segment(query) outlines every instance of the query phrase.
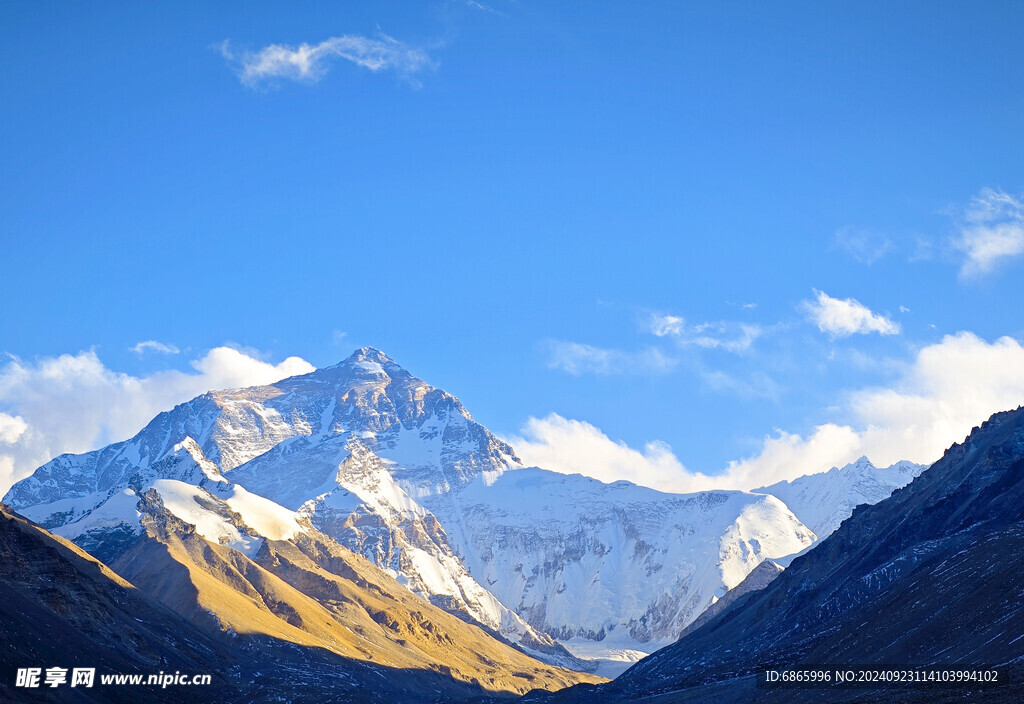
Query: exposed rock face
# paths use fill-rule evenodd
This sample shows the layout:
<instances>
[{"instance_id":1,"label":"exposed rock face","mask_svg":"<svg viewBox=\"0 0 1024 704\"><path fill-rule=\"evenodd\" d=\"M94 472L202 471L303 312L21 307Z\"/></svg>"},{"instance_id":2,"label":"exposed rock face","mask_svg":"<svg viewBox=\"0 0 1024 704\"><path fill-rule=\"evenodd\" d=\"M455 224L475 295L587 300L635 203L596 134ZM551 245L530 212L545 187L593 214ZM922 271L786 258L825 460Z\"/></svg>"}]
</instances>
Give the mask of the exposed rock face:
<instances>
[{"instance_id":1,"label":"exposed rock face","mask_svg":"<svg viewBox=\"0 0 1024 704\"><path fill-rule=\"evenodd\" d=\"M776 498L736 492L708 492L690 495L670 495L622 482L610 485L577 475L567 476L536 469L521 469L493 479L480 478L459 491L420 499L440 520L474 576L533 625L564 638L628 638L642 642L672 639L717 595L740 582L762 560L795 552L810 544L814 537Z\"/></svg>"},{"instance_id":2,"label":"exposed rock face","mask_svg":"<svg viewBox=\"0 0 1024 704\"><path fill-rule=\"evenodd\" d=\"M84 544L93 544L119 525L132 531L133 520L118 523L125 506L113 509L109 501L125 503L124 491L146 487L159 479L176 479L202 487L230 479L292 509L300 509L342 542L374 559L417 593L512 640L572 661L549 637L531 628L472 579L431 517L412 500L383 467L382 453L400 458L403 483L445 492L484 472L499 472L517 462L510 448L473 421L455 397L422 383L377 350L363 349L342 364L265 387L209 393L160 414L134 438L91 453L58 457L12 488L6 498L18 510ZM71 527L76 521L90 525L96 536L82 535L82 526ZM107 523L97 526L96 517L105 512L113 514Z\"/></svg>"},{"instance_id":3,"label":"exposed rock face","mask_svg":"<svg viewBox=\"0 0 1024 704\"><path fill-rule=\"evenodd\" d=\"M910 484L874 506L861 506L828 538L798 559L765 589L751 593L679 641L638 663L613 683L585 696L588 701L697 701L713 692L716 701L749 701L756 666L767 663L902 664L999 664L1009 680L1019 676L1024 653L1024 588L1019 577L1024 566L1024 409L995 415ZM867 692L799 690L757 693L764 701L961 701L965 690L895 691L890 689ZM973 695L983 701L1019 701L1019 691L1004 688ZM579 694L568 692L564 700L575 701Z\"/></svg>"},{"instance_id":4,"label":"exposed rock face","mask_svg":"<svg viewBox=\"0 0 1024 704\"><path fill-rule=\"evenodd\" d=\"M161 482L140 496L142 533L110 566L197 626L220 632L263 636L332 652L342 657L408 671L423 670L438 672L455 681L449 690L470 692L479 686L484 691L524 692L534 688L559 688L591 678L544 665L408 592L376 567L312 528L300 527L281 540L263 537L247 550L212 542L210 519L200 517L194 527L166 508L164 497L173 495L167 484ZM251 509L238 514L219 496L199 490L195 495L202 500L202 510L225 521L241 535L257 533L245 523Z\"/></svg>"},{"instance_id":5,"label":"exposed rock face","mask_svg":"<svg viewBox=\"0 0 1024 704\"><path fill-rule=\"evenodd\" d=\"M118 569L134 577L138 588L77 547L16 515L0 510L0 664L0 700L7 702L221 702L286 701L307 704L325 701L377 703L455 701L485 697L501 691L523 692L536 687L555 687L593 679L546 667L399 588L389 578L347 550L305 534L292 541L266 541L254 562L239 551L212 544L163 508L158 492L150 489L138 502L144 527L118 561ZM25 688L12 686L15 668L96 668L94 687ZM141 675L175 672L211 675L211 684L202 688L103 686L99 677L106 674Z\"/></svg>"}]
</instances>

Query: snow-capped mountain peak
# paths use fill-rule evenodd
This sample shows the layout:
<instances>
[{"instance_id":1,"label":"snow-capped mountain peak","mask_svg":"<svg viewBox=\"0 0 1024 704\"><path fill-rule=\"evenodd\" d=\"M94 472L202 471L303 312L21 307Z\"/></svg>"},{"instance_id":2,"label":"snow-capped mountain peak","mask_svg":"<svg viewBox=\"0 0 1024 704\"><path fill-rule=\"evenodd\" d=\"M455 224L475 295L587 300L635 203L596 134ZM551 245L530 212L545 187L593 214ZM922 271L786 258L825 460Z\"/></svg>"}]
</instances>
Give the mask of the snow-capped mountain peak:
<instances>
[{"instance_id":1,"label":"snow-capped mountain peak","mask_svg":"<svg viewBox=\"0 0 1024 704\"><path fill-rule=\"evenodd\" d=\"M780 499L822 540L838 528L841 523L852 514L854 507L861 504L873 504L886 498L895 490L908 484L927 467L906 461L901 461L885 468L877 468L865 455L842 468L834 467L826 472L803 476L790 481L782 481L772 485L753 489L753 493L768 494Z\"/></svg>"}]
</instances>

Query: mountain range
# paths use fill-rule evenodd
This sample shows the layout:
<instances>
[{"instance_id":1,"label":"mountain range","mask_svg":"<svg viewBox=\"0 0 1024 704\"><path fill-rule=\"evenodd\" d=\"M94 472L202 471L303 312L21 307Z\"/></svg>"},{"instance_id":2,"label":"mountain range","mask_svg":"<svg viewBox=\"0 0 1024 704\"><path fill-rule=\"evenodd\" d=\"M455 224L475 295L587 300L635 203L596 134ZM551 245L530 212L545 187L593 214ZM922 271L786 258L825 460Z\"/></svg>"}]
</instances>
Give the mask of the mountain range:
<instances>
[{"instance_id":1,"label":"mountain range","mask_svg":"<svg viewBox=\"0 0 1024 704\"><path fill-rule=\"evenodd\" d=\"M416 378L380 351L365 347L337 365L265 386L207 393L159 415L131 439L82 455L61 455L12 488L3 499L16 512L83 548L152 599L214 640L258 637L408 672L431 670L456 684L493 692L523 692L600 681L580 671L614 675L643 655L672 642L716 601L739 602L739 585L767 559L782 564L834 530L857 504L878 502L924 469L906 462L877 470L868 461L751 491L713 491L683 495L523 466L514 449L476 422L455 397Z\"/></svg>"}]
</instances>

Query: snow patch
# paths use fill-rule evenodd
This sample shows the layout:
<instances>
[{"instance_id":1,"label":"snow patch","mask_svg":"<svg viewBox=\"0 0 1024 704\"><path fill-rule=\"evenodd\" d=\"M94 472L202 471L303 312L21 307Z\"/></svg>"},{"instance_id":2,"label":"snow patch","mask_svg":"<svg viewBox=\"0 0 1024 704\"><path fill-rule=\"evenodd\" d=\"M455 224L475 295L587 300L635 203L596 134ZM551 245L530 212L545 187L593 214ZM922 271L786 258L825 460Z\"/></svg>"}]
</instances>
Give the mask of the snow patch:
<instances>
[{"instance_id":1,"label":"snow patch","mask_svg":"<svg viewBox=\"0 0 1024 704\"><path fill-rule=\"evenodd\" d=\"M290 540L297 534L305 532L305 528L297 521L298 514L270 500L247 491L241 487L234 484L229 495L222 498L231 509L241 515L245 524L264 537L273 540Z\"/></svg>"},{"instance_id":2,"label":"snow patch","mask_svg":"<svg viewBox=\"0 0 1024 704\"><path fill-rule=\"evenodd\" d=\"M218 503L218 499L204 489L176 480L161 479L154 482L152 486L160 496L165 508L179 519L194 526L197 534L212 542L236 549L252 558L262 545L263 540L241 533L239 529L225 518L204 505L214 504Z\"/></svg>"},{"instance_id":3,"label":"snow patch","mask_svg":"<svg viewBox=\"0 0 1024 704\"><path fill-rule=\"evenodd\" d=\"M137 509L139 498L133 490L126 489L112 495L80 520L55 528L52 532L65 538L72 540L87 532L98 529L112 529L123 525L131 528L134 532L139 533L142 529L140 522L141 513Z\"/></svg>"}]
</instances>

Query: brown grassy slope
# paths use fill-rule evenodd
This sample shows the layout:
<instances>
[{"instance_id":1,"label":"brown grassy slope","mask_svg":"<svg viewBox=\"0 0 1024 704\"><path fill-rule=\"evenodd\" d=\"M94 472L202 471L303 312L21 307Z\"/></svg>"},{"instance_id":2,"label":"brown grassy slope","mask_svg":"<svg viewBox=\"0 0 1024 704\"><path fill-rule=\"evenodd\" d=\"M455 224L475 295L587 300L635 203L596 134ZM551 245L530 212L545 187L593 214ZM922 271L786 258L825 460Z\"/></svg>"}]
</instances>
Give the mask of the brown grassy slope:
<instances>
[{"instance_id":1,"label":"brown grassy slope","mask_svg":"<svg viewBox=\"0 0 1024 704\"><path fill-rule=\"evenodd\" d=\"M0 702L138 702L139 693L126 688L100 688L14 689L14 670L23 667L93 667L99 675L106 673L155 673L162 670L214 674L214 684L202 691L209 699L196 697L195 702L221 700L230 692L220 669L234 666L237 662L227 647L207 637L175 614L155 602L79 548L19 516L0 508ZM148 691L149 702L174 702L180 697L171 690Z\"/></svg>"},{"instance_id":2,"label":"brown grassy slope","mask_svg":"<svg viewBox=\"0 0 1024 704\"><path fill-rule=\"evenodd\" d=\"M267 540L254 561L237 551L205 540L190 526L164 511L160 505L147 504L144 520L146 534L110 565L139 587L196 624L253 636L263 635L301 645L321 647L345 657L406 670L428 670L495 692L523 693L536 688L554 690L582 682L600 682L598 678L541 663L412 594L381 570L321 534L297 537L297 543Z\"/></svg>"}]
</instances>

